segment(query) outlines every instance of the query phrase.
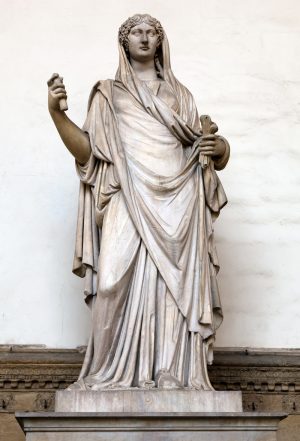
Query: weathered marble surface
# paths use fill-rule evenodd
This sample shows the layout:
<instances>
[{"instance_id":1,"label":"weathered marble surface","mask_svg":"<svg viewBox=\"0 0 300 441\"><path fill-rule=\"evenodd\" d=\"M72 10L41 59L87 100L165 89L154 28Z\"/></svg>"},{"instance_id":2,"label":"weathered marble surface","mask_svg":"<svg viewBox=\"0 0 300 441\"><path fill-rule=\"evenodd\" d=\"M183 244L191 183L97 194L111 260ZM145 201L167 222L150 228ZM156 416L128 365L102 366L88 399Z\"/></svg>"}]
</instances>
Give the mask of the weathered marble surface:
<instances>
[{"instance_id":1,"label":"weathered marble surface","mask_svg":"<svg viewBox=\"0 0 300 441\"><path fill-rule=\"evenodd\" d=\"M242 412L242 395L240 391L231 392L221 391L173 390L151 390L131 389L123 390L86 391L56 391L55 411L58 412Z\"/></svg>"},{"instance_id":2,"label":"weathered marble surface","mask_svg":"<svg viewBox=\"0 0 300 441\"><path fill-rule=\"evenodd\" d=\"M137 441L150 441L154 440L161 441L197 441L251 441L276 441L276 434L279 421L284 418L285 414L237 413L150 413L146 414L138 413L124 414L106 413L19 413L15 415L26 433L26 441L87 441Z\"/></svg>"},{"instance_id":3,"label":"weathered marble surface","mask_svg":"<svg viewBox=\"0 0 300 441\"><path fill-rule=\"evenodd\" d=\"M213 390L207 371L207 364L212 363L212 349L216 331L222 323L223 316L217 281L219 263L215 246L213 224L228 200L216 171L223 170L229 160L230 148L224 137L217 134L218 128L206 114L200 117L192 94L177 79L172 70L167 36L159 21L147 14L135 14L122 24L118 33L119 64L114 80L100 79L91 91L86 121L81 129L61 111L61 99L67 97L66 88L58 74L53 74L48 83L48 106L51 117L63 142L75 159L80 182L77 225L73 266L73 273L85 279L84 292L86 301L92 308L92 324L91 335L79 379L71 388L96 391L109 388L186 387L202 390Z\"/></svg>"}]
</instances>

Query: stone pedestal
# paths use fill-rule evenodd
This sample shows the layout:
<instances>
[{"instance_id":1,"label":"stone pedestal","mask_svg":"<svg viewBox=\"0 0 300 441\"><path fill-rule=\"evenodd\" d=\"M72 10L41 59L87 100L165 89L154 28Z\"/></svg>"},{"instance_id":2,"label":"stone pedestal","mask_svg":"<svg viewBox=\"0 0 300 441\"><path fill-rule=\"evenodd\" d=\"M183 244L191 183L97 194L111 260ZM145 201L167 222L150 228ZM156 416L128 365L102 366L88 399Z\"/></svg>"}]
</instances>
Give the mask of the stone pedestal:
<instances>
[{"instance_id":1,"label":"stone pedestal","mask_svg":"<svg viewBox=\"0 0 300 441\"><path fill-rule=\"evenodd\" d=\"M229 413L214 413L210 412L202 413L193 412L185 413L170 412L150 413L71 413L56 413L17 413L16 416L26 435L26 441L155 441L276 441L276 433L279 421L286 415L282 414L244 413L239 412Z\"/></svg>"},{"instance_id":2,"label":"stone pedestal","mask_svg":"<svg viewBox=\"0 0 300 441\"><path fill-rule=\"evenodd\" d=\"M116 413L121 412L133 413L163 412L242 412L242 395L240 391L202 391L187 389L170 389L166 390L158 389L135 389L115 389L96 391L71 391L65 390L56 392L55 409L56 412L112 412Z\"/></svg>"},{"instance_id":3,"label":"stone pedestal","mask_svg":"<svg viewBox=\"0 0 300 441\"><path fill-rule=\"evenodd\" d=\"M26 441L160 441L276 441L276 434L278 423L286 415L278 414L242 413L242 399L241 392L230 392L200 391L185 389L162 390L158 389L120 389L118 390L86 391L58 391L56 394L55 413L20 413L16 416L26 435Z\"/></svg>"}]
</instances>

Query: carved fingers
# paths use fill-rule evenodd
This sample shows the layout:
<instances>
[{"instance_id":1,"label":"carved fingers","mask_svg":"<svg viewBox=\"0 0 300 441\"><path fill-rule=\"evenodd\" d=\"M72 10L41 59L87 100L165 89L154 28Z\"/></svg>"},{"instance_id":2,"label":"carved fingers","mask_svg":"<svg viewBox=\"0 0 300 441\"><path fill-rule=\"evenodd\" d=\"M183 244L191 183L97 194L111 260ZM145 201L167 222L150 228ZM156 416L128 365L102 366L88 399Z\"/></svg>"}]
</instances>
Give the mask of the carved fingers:
<instances>
[{"instance_id":1,"label":"carved fingers","mask_svg":"<svg viewBox=\"0 0 300 441\"><path fill-rule=\"evenodd\" d=\"M63 84L63 79L58 73L54 73L51 77L47 82L48 88L48 100L49 110L65 110L63 109L62 109L60 104L61 100L66 100L67 98L67 94L64 83Z\"/></svg>"},{"instance_id":2,"label":"carved fingers","mask_svg":"<svg viewBox=\"0 0 300 441\"><path fill-rule=\"evenodd\" d=\"M63 78L59 76L59 74L54 73L51 77L47 82L49 91L53 97L66 98L67 98L67 95L64 83L63 82Z\"/></svg>"},{"instance_id":3,"label":"carved fingers","mask_svg":"<svg viewBox=\"0 0 300 441\"><path fill-rule=\"evenodd\" d=\"M216 136L212 134L208 135L203 135L199 143L200 152L208 156L212 156L215 154L216 140Z\"/></svg>"},{"instance_id":4,"label":"carved fingers","mask_svg":"<svg viewBox=\"0 0 300 441\"><path fill-rule=\"evenodd\" d=\"M222 140L218 136L213 134L208 134L210 135L203 135L198 145L199 145L200 151L201 153L207 156L221 156L223 155L225 150L225 146Z\"/></svg>"}]
</instances>

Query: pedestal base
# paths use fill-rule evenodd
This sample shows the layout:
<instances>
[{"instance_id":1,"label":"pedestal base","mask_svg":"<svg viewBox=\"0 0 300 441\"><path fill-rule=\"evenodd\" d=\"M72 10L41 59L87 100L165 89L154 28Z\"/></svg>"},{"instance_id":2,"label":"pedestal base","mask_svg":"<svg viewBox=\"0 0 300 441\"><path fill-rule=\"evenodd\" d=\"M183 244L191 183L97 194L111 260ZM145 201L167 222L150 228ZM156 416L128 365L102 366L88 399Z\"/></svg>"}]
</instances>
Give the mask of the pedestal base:
<instances>
[{"instance_id":1,"label":"pedestal base","mask_svg":"<svg viewBox=\"0 0 300 441\"><path fill-rule=\"evenodd\" d=\"M16 416L26 435L26 441L150 441L264 441L276 441L276 434L279 421L287 415L282 414L250 413L237 412L233 413L174 413L168 412L143 414L139 413L56 413L17 413Z\"/></svg>"},{"instance_id":2,"label":"pedestal base","mask_svg":"<svg viewBox=\"0 0 300 441\"><path fill-rule=\"evenodd\" d=\"M187 389L171 389L167 390L157 389L108 389L110 390L92 391L72 391L65 390L56 392L55 407L55 412L137 412L141 413L152 412L238 412L242 412L242 395L240 391L202 391Z\"/></svg>"}]
</instances>

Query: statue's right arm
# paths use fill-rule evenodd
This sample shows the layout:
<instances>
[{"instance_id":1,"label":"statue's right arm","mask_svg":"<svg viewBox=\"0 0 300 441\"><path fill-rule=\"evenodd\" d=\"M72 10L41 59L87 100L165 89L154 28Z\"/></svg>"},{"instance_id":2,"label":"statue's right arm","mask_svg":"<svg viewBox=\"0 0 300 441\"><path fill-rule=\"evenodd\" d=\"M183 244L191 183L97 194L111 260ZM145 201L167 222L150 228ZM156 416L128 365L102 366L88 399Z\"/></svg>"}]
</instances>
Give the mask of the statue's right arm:
<instances>
[{"instance_id":1,"label":"statue's right arm","mask_svg":"<svg viewBox=\"0 0 300 441\"><path fill-rule=\"evenodd\" d=\"M53 75L48 82L48 106L49 112L61 138L67 148L80 164L85 164L89 159L91 151L90 141L88 135L69 119L65 112L60 110L59 100L67 98L65 87L62 80L58 83L52 81L59 76L55 76Z\"/></svg>"}]
</instances>

